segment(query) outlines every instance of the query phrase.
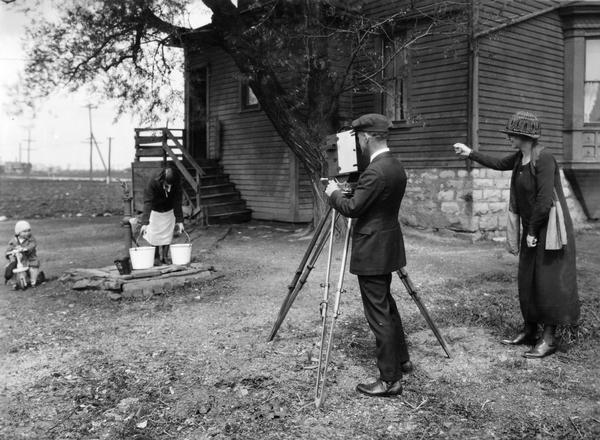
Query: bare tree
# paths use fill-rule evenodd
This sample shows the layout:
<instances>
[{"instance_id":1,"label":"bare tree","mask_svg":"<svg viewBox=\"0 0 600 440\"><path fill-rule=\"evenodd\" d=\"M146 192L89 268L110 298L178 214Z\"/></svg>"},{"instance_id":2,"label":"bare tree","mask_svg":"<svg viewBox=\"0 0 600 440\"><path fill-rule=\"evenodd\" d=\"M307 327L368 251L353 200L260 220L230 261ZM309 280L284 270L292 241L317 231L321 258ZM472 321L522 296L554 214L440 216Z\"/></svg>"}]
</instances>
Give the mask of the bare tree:
<instances>
[{"instance_id":1,"label":"bare tree","mask_svg":"<svg viewBox=\"0 0 600 440\"><path fill-rule=\"evenodd\" d=\"M409 6L385 17L369 18L361 12L368 0L282 0L240 1L239 7L228 0L202 0L213 13L212 23L200 31L202 38L194 39L200 44L219 48L231 56L242 75L247 79L263 109L286 144L300 160L312 181L315 199L323 202L319 179L323 175L324 160L320 145L325 136L337 130L347 117L340 105L346 95L357 91L379 93L385 90L385 74L388 63L397 55L440 28L452 35L465 32L465 4L458 2L428 2L429 6L418 9L409 7L411 2L397 2ZM62 5L56 17L34 21L28 30L28 61L23 86L30 103L60 87L75 89L87 86L120 103L120 111L131 110L151 117L157 110L170 111L178 91L170 88L173 71L182 71L181 54L171 46L181 44L183 36L193 31L185 23L186 0L109 0L90 2L73 0ZM393 54L385 59L376 41L394 41Z\"/></svg>"}]
</instances>

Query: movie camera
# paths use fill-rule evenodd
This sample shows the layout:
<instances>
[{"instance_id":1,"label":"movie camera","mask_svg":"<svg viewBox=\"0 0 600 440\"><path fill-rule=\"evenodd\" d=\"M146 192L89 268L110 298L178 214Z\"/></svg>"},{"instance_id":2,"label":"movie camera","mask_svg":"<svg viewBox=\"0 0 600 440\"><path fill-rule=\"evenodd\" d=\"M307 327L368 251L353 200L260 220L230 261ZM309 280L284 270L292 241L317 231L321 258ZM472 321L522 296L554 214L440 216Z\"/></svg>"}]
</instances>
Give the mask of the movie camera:
<instances>
[{"instance_id":1,"label":"movie camera","mask_svg":"<svg viewBox=\"0 0 600 440\"><path fill-rule=\"evenodd\" d=\"M369 164L369 160L365 155L361 153L357 133L353 130L344 130L326 137L323 148L325 155L327 167L327 178L322 178L321 181L325 186L331 178L339 183L342 191L347 194L351 194L360 175L366 168Z\"/></svg>"},{"instance_id":2,"label":"movie camera","mask_svg":"<svg viewBox=\"0 0 600 440\"><path fill-rule=\"evenodd\" d=\"M340 132L326 137L324 147L327 164L328 174L328 178L334 178L352 175L353 174L361 174L368 165L368 158L361 154L357 133L353 130L345 130Z\"/></svg>"}]
</instances>

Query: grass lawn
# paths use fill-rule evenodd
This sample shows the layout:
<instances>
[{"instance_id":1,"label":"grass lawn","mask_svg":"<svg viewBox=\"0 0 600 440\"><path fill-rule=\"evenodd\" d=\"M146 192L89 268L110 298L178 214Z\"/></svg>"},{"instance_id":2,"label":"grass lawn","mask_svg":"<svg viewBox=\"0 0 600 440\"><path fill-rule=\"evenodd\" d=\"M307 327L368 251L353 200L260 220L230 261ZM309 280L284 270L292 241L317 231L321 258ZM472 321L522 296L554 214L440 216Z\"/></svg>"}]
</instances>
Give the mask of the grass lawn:
<instances>
[{"instance_id":1,"label":"grass lawn","mask_svg":"<svg viewBox=\"0 0 600 440\"><path fill-rule=\"evenodd\" d=\"M115 217L40 220L32 222L45 272L55 279L35 289L19 292L0 286L0 372L2 391L0 398L0 439L424 439L428 438L481 439L512 438L555 439L600 438L600 368L597 363L600 344L600 270L600 233L591 230L578 236L578 268L582 315L580 328L563 330L559 353L541 361L522 358L523 348L504 347L498 339L515 334L521 323L516 292L516 259L495 243L474 243L405 230L410 274L454 355L448 360L398 279L392 282L405 327L416 372L405 377L402 397L376 400L355 393L355 384L377 376L374 358L374 340L366 324L355 277L348 275L335 335L325 404L320 411L314 409L313 398L320 327L319 307L325 257L320 260L272 344L265 342L293 274L308 243L287 226L252 223L231 228L217 227L198 232L193 251L203 261L214 265L225 276L213 282L195 284L145 301L110 301L104 293L72 291L55 278L70 267L98 267L108 265L123 253L122 232ZM1 222L0 237L10 238L13 222Z\"/></svg>"}]
</instances>

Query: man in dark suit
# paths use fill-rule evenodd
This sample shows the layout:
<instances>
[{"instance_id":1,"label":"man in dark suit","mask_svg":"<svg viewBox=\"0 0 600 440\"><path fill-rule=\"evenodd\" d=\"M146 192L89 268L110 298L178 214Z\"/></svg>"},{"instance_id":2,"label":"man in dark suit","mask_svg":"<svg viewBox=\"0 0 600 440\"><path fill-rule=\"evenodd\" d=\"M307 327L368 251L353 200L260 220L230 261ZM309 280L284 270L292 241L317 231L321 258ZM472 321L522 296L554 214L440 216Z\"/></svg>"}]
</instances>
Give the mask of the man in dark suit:
<instances>
[{"instance_id":1,"label":"man in dark suit","mask_svg":"<svg viewBox=\"0 0 600 440\"><path fill-rule=\"evenodd\" d=\"M367 321L376 338L376 354L380 377L375 383L357 385L358 392L373 396L394 396L402 393L401 374L412 371L400 316L395 302L390 291L392 273L406 265L403 237L398 220L399 208L406 188L407 176L400 162L393 157L387 146L387 136L391 124L388 118L379 114L367 114L353 121L352 126L357 134L361 152L370 158L370 163L360 177L353 195L347 198L339 189L337 183L331 181L326 190L330 205L344 216L357 219L353 227L350 272L357 275Z\"/></svg>"}]
</instances>

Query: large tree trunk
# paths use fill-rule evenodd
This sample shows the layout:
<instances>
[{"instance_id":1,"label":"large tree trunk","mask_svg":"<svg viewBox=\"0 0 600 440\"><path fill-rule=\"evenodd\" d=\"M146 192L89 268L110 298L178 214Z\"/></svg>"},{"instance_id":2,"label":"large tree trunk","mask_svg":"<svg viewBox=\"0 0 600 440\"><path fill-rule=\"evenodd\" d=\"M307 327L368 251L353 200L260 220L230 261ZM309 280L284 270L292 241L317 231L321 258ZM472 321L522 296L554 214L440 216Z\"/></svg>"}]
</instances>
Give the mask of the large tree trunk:
<instances>
[{"instance_id":1,"label":"large tree trunk","mask_svg":"<svg viewBox=\"0 0 600 440\"><path fill-rule=\"evenodd\" d=\"M266 56L248 38L244 33L247 27L235 6L230 1L214 0L202 0L214 13L212 19L218 43L233 59L240 72L246 76L263 110L272 122L275 129L287 145L300 161L310 178L314 197L314 210L313 222L318 222L326 207L326 200L320 178L325 177L325 158L321 147L326 136L335 132L338 128L338 105L341 86L331 74L328 56L328 43L326 38L319 38L308 41L306 53L297 55L306 61L306 69L303 83L305 98L304 102L299 103L297 97L282 87L279 75L285 77L286 72L275 72L266 60ZM316 20L318 9L308 3L306 11L307 26L313 26L309 20Z\"/></svg>"},{"instance_id":2,"label":"large tree trunk","mask_svg":"<svg viewBox=\"0 0 600 440\"><path fill-rule=\"evenodd\" d=\"M288 130L282 130L278 129L279 123L275 120L274 125L284 141L297 157L310 180L313 198L313 223L315 226L325 213L328 203L328 199L324 192L325 187L321 182L321 178L327 177L326 161L322 148L325 137L336 131L333 124L334 123L314 125L310 126L300 120L296 126ZM305 154L308 150L311 154ZM312 139L312 141L307 142L308 139ZM277 110L273 112L279 114Z\"/></svg>"},{"instance_id":3,"label":"large tree trunk","mask_svg":"<svg viewBox=\"0 0 600 440\"><path fill-rule=\"evenodd\" d=\"M323 148L325 137L337 131L337 98L333 94L333 88L318 90L310 93L316 97L311 104L308 119L299 116L285 100L286 93L279 85L275 77L268 73L250 81L250 82L263 110L269 118L278 133L303 166L311 182L313 197L313 224L318 223L326 208L327 200L320 179L326 176L326 162ZM245 68L244 64L237 64L241 71ZM325 80L320 84L326 84Z\"/></svg>"},{"instance_id":4,"label":"large tree trunk","mask_svg":"<svg viewBox=\"0 0 600 440\"><path fill-rule=\"evenodd\" d=\"M313 198L313 225L316 225L322 218L325 214L327 207L328 203L328 199L324 191L325 187L320 181L323 175L319 173L314 173L309 175L311 182L311 186Z\"/></svg>"}]
</instances>

